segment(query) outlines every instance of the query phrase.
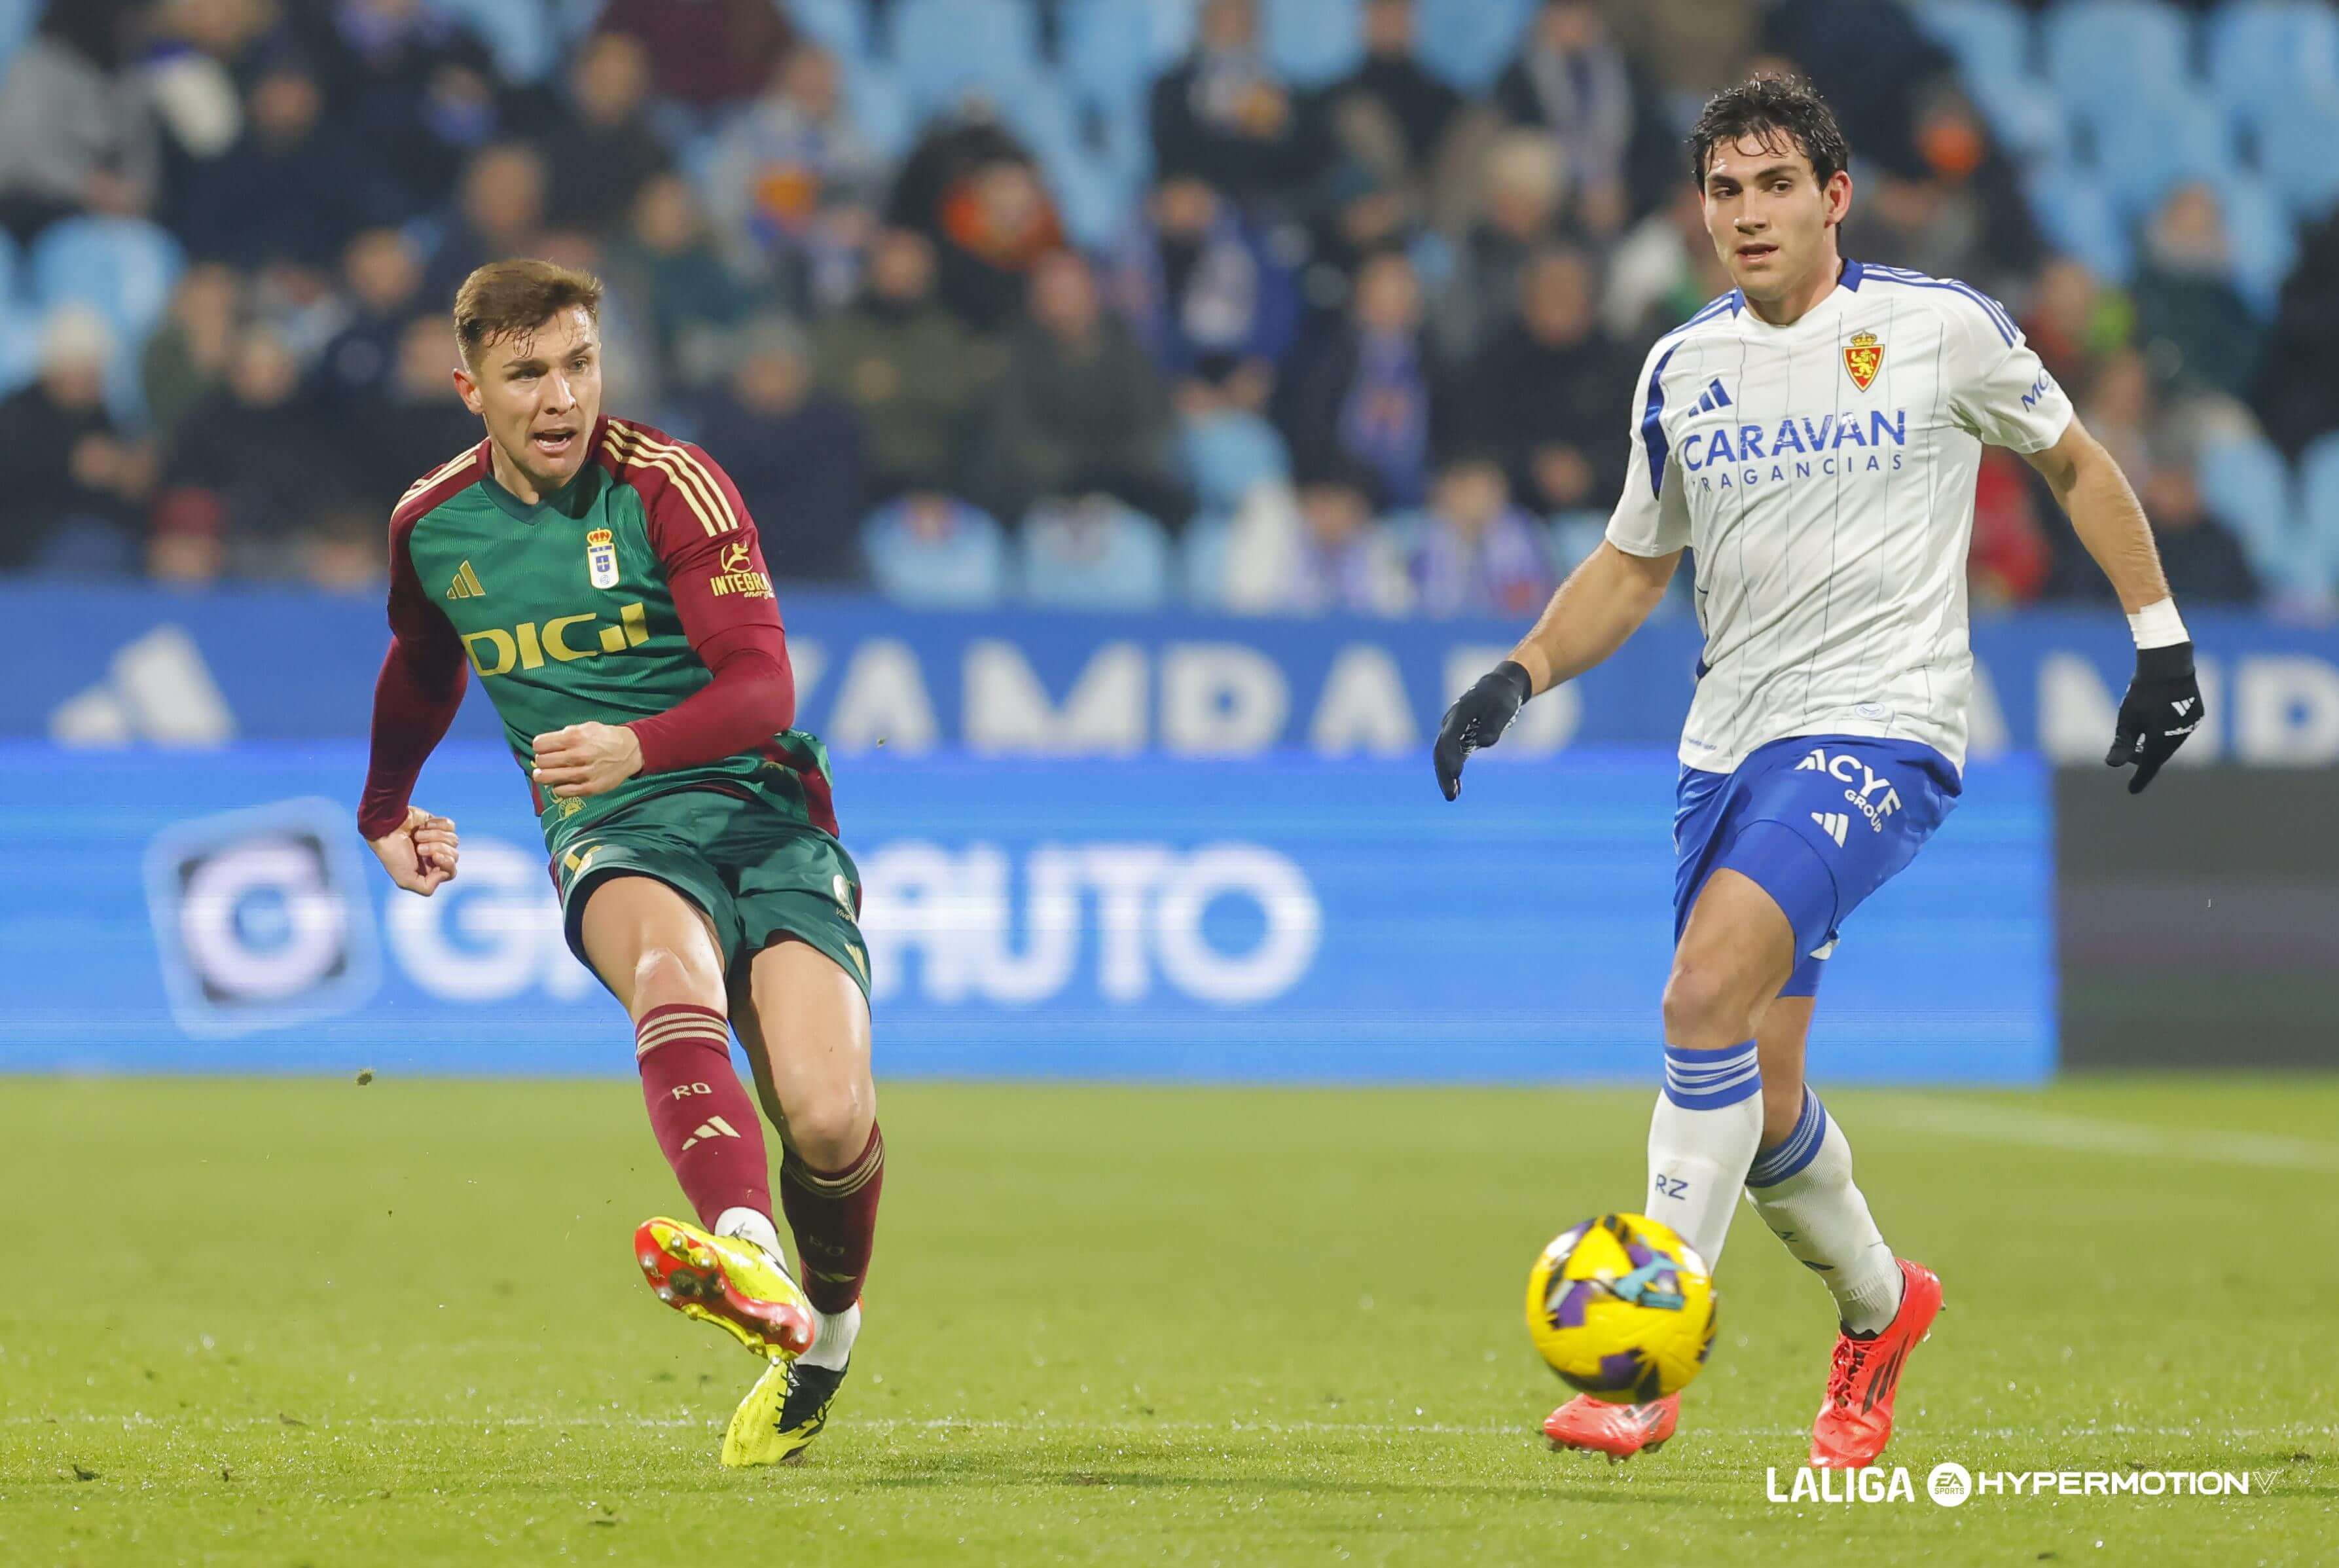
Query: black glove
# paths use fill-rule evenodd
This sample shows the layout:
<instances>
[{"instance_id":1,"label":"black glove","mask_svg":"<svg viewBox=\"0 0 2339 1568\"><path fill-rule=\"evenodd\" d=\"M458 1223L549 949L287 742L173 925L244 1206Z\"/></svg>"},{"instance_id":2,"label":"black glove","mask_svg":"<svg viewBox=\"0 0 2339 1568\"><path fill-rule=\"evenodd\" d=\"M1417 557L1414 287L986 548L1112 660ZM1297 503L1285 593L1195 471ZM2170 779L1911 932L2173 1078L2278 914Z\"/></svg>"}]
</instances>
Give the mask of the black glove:
<instances>
[{"instance_id":1,"label":"black glove","mask_svg":"<svg viewBox=\"0 0 2339 1568\"><path fill-rule=\"evenodd\" d=\"M2193 645L2188 642L2138 650L2135 675L2125 694L2117 715L2115 738L2105 758L2107 766L2137 765L2127 786L2131 795L2142 792L2200 723L2205 710L2194 666Z\"/></svg>"},{"instance_id":2,"label":"black glove","mask_svg":"<svg viewBox=\"0 0 2339 1568\"><path fill-rule=\"evenodd\" d=\"M1432 755L1438 782L1446 798L1451 802L1458 796L1464 763L1474 750L1496 744L1532 694L1531 677L1519 663L1506 660L1485 676L1450 706L1444 716Z\"/></svg>"}]
</instances>

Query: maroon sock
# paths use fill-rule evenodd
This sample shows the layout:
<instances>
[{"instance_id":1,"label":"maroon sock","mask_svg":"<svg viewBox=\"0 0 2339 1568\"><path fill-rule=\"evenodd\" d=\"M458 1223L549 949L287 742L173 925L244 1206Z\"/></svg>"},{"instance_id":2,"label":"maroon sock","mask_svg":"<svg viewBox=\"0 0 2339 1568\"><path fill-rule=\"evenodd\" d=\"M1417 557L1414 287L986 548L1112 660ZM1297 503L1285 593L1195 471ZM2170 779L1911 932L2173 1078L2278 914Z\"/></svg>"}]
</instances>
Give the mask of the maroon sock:
<instances>
[{"instance_id":1,"label":"maroon sock","mask_svg":"<svg viewBox=\"0 0 2339 1568\"><path fill-rule=\"evenodd\" d=\"M762 1129L755 1103L733 1070L725 1014L692 1004L671 1004L652 1009L637 1021L637 1063L649 1117L659 1145L703 1225L711 1228L725 1209L745 1206L768 1217L771 1211L770 1181Z\"/></svg>"},{"instance_id":2,"label":"maroon sock","mask_svg":"<svg viewBox=\"0 0 2339 1568\"><path fill-rule=\"evenodd\" d=\"M860 1298L870 1266L884 1167L884 1149L881 1131L873 1123L864 1150L847 1168L836 1172L815 1171L790 1150L783 1157L781 1198L797 1244L804 1287L814 1308L826 1315L844 1312Z\"/></svg>"}]
</instances>

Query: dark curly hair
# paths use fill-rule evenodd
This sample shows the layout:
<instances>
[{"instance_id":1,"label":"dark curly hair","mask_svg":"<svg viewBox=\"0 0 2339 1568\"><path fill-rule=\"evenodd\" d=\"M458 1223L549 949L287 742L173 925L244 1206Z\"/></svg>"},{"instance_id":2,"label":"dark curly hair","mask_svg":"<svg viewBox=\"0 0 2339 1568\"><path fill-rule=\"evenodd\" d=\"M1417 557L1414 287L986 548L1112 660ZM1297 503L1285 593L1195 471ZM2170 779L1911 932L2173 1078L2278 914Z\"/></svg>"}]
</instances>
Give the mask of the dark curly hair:
<instances>
[{"instance_id":1,"label":"dark curly hair","mask_svg":"<svg viewBox=\"0 0 2339 1568\"><path fill-rule=\"evenodd\" d=\"M1689 136L1693 180L1702 187L1712 149L1752 137L1768 150L1806 154L1821 186L1849 163L1849 148L1832 110L1805 79L1762 74L1716 94L1705 105Z\"/></svg>"}]
</instances>

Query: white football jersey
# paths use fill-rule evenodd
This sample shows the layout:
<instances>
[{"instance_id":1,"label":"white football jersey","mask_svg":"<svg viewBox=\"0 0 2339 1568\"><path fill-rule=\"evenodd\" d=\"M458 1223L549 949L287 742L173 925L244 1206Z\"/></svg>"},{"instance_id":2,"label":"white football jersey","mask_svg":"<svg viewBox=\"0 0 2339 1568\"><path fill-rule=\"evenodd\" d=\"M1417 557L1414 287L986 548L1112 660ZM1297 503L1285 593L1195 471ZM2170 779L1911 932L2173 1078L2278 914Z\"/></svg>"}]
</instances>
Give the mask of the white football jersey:
<instances>
[{"instance_id":1,"label":"white football jersey","mask_svg":"<svg viewBox=\"0 0 2339 1568\"><path fill-rule=\"evenodd\" d=\"M1686 765L1726 773L1767 742L1806 734L1841 734L1919 741L1963 766L1971 684L1966 569L1982 443L2031 453L2056 442L2073 410L2003 306L1964 283L1847 261L1837 288L1797 321L1782 328L1760 321L1733 290L1653 346L1633 394L1629 475L1606 534L1617 549L1645 557L1693 549L1695 600L1706 643L1679 754Z\"/></svg>"}]
</instances>

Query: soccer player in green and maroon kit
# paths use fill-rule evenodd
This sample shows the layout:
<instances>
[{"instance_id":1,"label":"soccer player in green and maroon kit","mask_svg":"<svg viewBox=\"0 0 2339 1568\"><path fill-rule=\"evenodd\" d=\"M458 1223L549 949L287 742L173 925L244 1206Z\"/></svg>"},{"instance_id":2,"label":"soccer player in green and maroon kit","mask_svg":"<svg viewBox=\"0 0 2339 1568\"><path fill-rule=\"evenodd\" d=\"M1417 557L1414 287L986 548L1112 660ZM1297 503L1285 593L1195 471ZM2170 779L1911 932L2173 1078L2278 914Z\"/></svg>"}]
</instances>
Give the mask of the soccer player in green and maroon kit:
<instances>
[{"instance_id":1,"label":"soccer player in green and maroon kit","mask_svg":"<svg viewBox=\"0 0 2339 1568\"><path fill-rule=\"evenodd\" d=\"M793 724L795 694L780 618L754 525L729 478L704 451L602 412L597 280L547 262L512 260L479 268L457 293L458 390L486 425L486 439L419 479L398 503L390 526L391 644L378 683L360 829L397 884L427 897L458 873L455 823L409 804L413 784L476 673L494 704L540 817L570 946L628 1010L651 1126L701 1224L653 1218L636 1232L637 1259L661 1299L735 1336L770 1363L731 1421L721 1453L725 1464L771 1464L797 1456L823 1425L857 1336L884 1162L870 1067L867 953L858 930L859 874L837 838L825 748ZM732 1069L727 1026L735 1027L782 1143L781 1206L797 1241L802 1288L785 1268L757 1109Z\"/></svg>"}]
</instances>

